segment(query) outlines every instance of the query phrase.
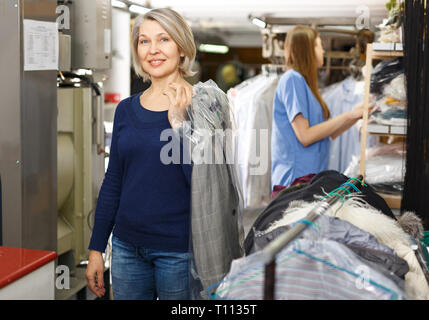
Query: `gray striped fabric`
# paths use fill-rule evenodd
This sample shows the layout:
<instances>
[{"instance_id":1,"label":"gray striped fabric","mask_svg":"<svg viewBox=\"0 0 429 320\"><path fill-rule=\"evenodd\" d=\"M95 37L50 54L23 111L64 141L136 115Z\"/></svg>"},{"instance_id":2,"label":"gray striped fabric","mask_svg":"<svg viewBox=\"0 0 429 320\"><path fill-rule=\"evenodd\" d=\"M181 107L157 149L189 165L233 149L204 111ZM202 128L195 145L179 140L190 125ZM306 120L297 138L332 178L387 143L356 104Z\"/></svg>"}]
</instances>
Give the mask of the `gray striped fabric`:
<instances>
[{"instance_id":1,"label":"gray striped fabric","mask_svg":"<svg viewBox=\"0 0 429 320\"><path fill-rule=\"evenodd\" d=\"M228 160L232 153L232 142L229 137L221 140L214 130L224 130L233 128L227 97L212 80L203 83L199 83L194 86L195 96L188 112L192 128L183 129L182 135L190 141L193 163L191 186L191 241L196 271L205 291L209 286L223 279L230 269L231 262L235 259L243 256L244 231L242 223L242 196L234 165ZM208 147L212 152L211 163L200 163L196 157L200 156L204 158L202 149L206 148L208 143L213 144Z\"/></svg>"},{"instance_id":2,"label":"gray striped fabric","mask_svg":"<svg viewBox=\"0 0 429 320\"><path fill-rule=\"evenodd\" d=\"M405 299L405 294L392 280L365 264L349 249L340 243L326 239L315 241L304 239L300 239L293 242L278 254L276 261L275 300L305 300L309 299L334 300L394 300ZM244 299L254 300L263 299L264 279L264 268L262 250L244 258L236 260L232 263L231 271L218 287L213 299Z\"/></svg>"}]
</instances>

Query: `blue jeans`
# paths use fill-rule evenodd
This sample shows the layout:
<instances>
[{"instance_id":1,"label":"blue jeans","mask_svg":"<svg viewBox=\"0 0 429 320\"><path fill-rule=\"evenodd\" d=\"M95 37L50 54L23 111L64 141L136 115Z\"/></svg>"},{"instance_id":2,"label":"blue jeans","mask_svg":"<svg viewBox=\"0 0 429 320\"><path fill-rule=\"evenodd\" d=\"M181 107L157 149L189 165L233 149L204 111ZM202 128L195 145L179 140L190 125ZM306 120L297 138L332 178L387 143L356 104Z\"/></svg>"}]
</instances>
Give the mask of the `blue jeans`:
<instances>
[{"instance_id":1,"label":"blue jeans","mask_svg":"<svg viewBox=\"0 0 429 320\"><path fill-rule=\"evenodd\" d=\"M189 279L190 255L188 252L183 253L167 252L140 247L124 242L113 236L112 239L112 264L111 268L112 280L113 296L115 300L150 300L159 298L161 300L186 300L190 299Z\"/></svg>"}]
</instances>

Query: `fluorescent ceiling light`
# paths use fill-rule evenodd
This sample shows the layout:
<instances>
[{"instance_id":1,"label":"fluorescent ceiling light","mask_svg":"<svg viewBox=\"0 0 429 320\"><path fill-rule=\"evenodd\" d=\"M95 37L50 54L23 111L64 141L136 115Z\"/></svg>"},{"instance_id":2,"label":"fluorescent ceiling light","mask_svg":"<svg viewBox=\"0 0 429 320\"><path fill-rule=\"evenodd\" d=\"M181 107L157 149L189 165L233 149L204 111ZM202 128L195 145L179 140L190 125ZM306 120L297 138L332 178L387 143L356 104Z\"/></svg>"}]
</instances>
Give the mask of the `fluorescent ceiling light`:
<instances>
[{"instance_id":1,"label":"fluorescent ceiling light","mask_svg":"<svg viewBox=\"0 0 429 320\"><path fill-rule=\"evenodd\" d=\"M150 11L151 9L146 8L142 6L135 5L131 5L129 8L130 11L134 13L140 14L144 14Z\"/></svg>"},{"instance_id":2,"label":"fluorescent ceiling light","mask_svg":"<svg viewBox=\"0 0 429 320\"><path fill-rule=\"evenodd\" d=\"M252 23L261 28L265 28L266 27L266 23L262 20L258 18L253 18L252 21Z\"/></svg>"},{"instance_id":3,"label":"fluorescent ceiling light","mask_svg":"<svg viewBox=\"0 0 429 320\"><path fill-rule=\"evenodd\" d=\"M229 47L224 45L203 44L200 44L199 49L199 51L203 52L214 53L225 54L229 51Z\"/></svg>"},{"instance_id":4,"label":"fluorescent ceiling light","mask_svg":"<svg viewBox=\"0 0 429 320\"><path fill-rule=\"evenodd\" d=\"M111 3L113 7L120 8L127 8L127 5L121 1L116 0L112 0Z\"/></svg>"}]
</instances>

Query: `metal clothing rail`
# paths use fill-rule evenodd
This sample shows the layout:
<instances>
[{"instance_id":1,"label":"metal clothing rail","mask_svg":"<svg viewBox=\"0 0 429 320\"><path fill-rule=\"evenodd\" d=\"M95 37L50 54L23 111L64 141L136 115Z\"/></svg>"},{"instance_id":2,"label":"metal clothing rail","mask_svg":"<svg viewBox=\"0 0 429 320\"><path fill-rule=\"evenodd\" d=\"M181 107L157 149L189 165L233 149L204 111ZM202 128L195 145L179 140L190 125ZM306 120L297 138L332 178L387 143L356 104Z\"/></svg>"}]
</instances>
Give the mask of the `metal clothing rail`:
<instances>
[{"instance_id":1,"label":"metal clothing rail","mask_svg":"<svg viewBox=\"0 0 429 320\"><path fill-rule=\"evenodd\" d=\"M289 230L284 233L265 247L262 252L265 259L265 269L264 292L264 300L274 300L275 288L275 269L276 255L293 240L304 230L320 216L333 206L340 198L342 199L346 192L349 193L354 192L358 186L366 185L362 181L363 177L360 175L356 178L350 179L339 188L335 189L333 192L329 193L327 197L320 201L319 205L312 209L309 213L303 220L309 223L307 224L302 222L297 224Z\"/></svg>"}]
</instances>

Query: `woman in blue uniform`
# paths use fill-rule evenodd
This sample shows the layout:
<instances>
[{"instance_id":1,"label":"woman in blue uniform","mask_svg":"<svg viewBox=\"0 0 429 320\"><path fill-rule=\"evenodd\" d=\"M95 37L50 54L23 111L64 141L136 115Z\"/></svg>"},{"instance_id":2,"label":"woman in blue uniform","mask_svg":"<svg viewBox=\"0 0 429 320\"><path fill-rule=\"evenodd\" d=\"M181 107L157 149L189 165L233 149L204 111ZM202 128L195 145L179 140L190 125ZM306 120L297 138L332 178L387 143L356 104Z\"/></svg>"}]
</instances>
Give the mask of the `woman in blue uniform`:
<instances>
[{"instance_id":1,"label":"woman in blue uniform","mask_svg":"<svg viewBox=\"0 0 429 320\"><path fill-rule=\"evenodd\" d=\"M323 65L323 57L324 51L319 34L313 28L305 26L297 26L287 34L285 45L285 58L287 70L281 78L277 87L274 100L273 123L271 145L272 157L271 186L278 185L288 186L297 178L312 173L316 174L327 169L329 146L329 139L334 139L355 124L363 116L363 103L358 104L351 110L331 119L328 107L321 97L318 87L317 78L317 69Z\"/></svg>"}]
</instances>

